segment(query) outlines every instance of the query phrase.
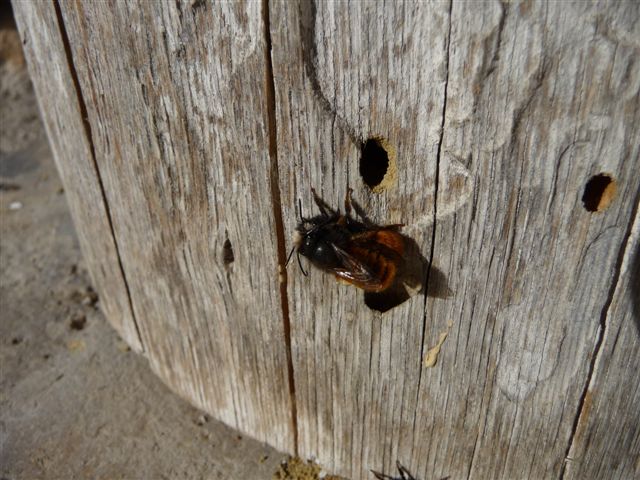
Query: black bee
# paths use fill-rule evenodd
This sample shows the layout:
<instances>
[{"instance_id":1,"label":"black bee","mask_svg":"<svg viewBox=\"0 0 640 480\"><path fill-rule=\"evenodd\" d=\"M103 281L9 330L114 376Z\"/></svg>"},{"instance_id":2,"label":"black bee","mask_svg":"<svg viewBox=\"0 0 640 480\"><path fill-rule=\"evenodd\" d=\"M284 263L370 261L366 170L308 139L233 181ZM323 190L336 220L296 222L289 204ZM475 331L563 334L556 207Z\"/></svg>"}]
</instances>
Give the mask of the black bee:
<instances>
[{"instance_id":1,"label":"black bee","mask_svg":"<svg viewBox=\"0 0 640 480\"><path fill-rule=\"evenodd\" d=\"M356 212L362 217L362 222L351 217L351 189L348 190L345 200L345 215L331 208L311 189L321 214L308 219L301 216L294 240L294 248L297 252L301 270L306 274L300 263L299 255L306 257L319 269L333 274L339 279L369 292L383 292L393 283L404 252L404 241L399 231L402 225L398 224L383 226L374 225L355 207Z\"/></svg>"}]
</instances>

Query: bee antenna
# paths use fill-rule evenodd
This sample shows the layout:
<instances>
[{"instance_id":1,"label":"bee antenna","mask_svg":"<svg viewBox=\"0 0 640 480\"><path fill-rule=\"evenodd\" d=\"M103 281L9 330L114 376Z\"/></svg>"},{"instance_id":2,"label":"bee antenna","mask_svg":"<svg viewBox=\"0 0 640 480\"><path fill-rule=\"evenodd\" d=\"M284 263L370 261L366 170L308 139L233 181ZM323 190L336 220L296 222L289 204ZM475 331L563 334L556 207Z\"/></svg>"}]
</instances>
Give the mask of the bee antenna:
<instances>
[{"instance_id":1,"label":"bee antenna","mask_svg":"<svg viewBox=\"0 0 640 480\"><path fill-rule=\"evenodd\" d=\"M295 249L295 245L291 250L284 265L284 268L286 268L292 256Z\"/></svg>"},{"instance_id":2,"label":"bee antenna","mask_svg":"<svg viewBox=\"0 0 640 480\"><path fill-rule=\"evenodd\" d=\"M300 270L301 270L304 276L308 276L308 274L304 269L302 266L300 258L299 252L297 252L297 259L299 266Z\"/></svg>"}]
</instances>

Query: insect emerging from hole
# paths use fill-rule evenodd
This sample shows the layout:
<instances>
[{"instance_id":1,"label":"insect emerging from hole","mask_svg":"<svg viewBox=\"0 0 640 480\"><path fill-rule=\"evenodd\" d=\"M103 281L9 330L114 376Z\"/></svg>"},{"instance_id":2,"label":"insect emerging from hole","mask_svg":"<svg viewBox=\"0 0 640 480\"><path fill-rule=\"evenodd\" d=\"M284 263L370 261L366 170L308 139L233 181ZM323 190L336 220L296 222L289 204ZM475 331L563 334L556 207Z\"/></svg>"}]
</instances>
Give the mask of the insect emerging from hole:
<instances>
[{"instance_id":1,"label":"insect emerging from hole","mask_svg":"<svg viewBox=\"0 0 640 480\"><path fill-rule=\"evenodd\" d=\"M345 201L345 215L341 214L339 210L333 210L312 190L314 200L321 213L311 218L303 218L300 211L300 219L294 239L294 246L287 260L287 265L295 249L298 256L298 262L303 274L307 275L300 261L300 255L309 259L313 265L322 270L333 274L340 280L369 292L381 292L390 287L393 283L403 258L404 246L403 238L399 231L403 225L399 224L379 226L367 219L354 201L354 208L362 220L358 221L351 216L352 205L351 196L352 189L348 189Z\"/></svg>"}]
</instances>

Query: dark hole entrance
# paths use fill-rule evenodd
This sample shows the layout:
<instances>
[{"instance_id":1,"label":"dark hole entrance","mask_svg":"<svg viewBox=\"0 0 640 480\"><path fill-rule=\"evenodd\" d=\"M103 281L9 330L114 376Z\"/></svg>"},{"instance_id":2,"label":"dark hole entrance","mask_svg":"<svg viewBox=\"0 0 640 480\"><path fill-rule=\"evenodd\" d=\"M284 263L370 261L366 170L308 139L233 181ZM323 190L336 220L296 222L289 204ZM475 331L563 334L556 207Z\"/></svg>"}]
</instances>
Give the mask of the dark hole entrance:
<instances>
[{"instance_id":1,"label":"dark hole entrance","mask_svg":"<svg viewBox=\"0 0 640 480\"><path fill-rule=\"evenodd\" d=\"M383 147L379 139L371 138L362 144L361 150L360 169L360 173L365 183L372 189L380 185L386 174L389 167L389 159L387 151Z\"/></svg>"},{"instance_id":2,"label":"dark hole entrance","mask_svg":"<svg viewBox=\"0 0 640 480\"><path fill-rule=\"evenodd\" d=\"M234 262L234 254L233 250L232 245L229 239L227 238L224 243L223 246L223 250L222 255L223 259L223 263L225 267L229 267L230 264Z\"/></svg>"},{"instance_id":3,"label":"dark hole entrance","mask_svg":"<svg viewBox=\"0 0 640 480\"><path fill-rule=\"evenodd\" d=\"M592 177L586 184L582 198L582 201L585 209L590 212L602 211L609 206L615 194L615 183L609 174L599 174Z\"/></svg>"},{"instance_id":4,"label":"dark hole entrance","mask_svg":"<svg viewBox=\"0 0 640 480\"><path fill-rule=\"evenodd\" d=\"M85 328L86 322L86 317L83 315L79 315L75 317L70 321L70 328L73 330L82 330Z\"/></svg>"}]
</instances>

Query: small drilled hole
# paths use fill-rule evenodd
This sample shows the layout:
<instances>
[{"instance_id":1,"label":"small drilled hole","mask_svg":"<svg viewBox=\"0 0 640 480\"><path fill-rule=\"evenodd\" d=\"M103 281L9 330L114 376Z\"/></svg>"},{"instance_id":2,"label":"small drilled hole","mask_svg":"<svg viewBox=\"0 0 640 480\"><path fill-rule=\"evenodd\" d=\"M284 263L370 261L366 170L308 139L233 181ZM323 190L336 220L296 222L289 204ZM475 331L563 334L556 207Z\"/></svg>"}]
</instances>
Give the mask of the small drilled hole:
<instances>
[{"instance_id":1,"label":"small drilled hole","mask_svg":"<svg viewBox=\"0 0 640 480\"><path fill-rule=\"evenodd\" d=\"M233 250L232 245L229 239L227 238L224 243L223 246L223 251L222 256L224 265L227 269L230 265L230 264L234 262L234 254Z\"/></svg>"},{"instance_id":2,"label":"small drilled hole","mask_svg":"<svg viewBox=\"0 0 640 480\"><path fill-rule=\"evenodd\" d=\"M82 330L85 328L86 322L86 317L83 315L79 315L75 317L70 321L70 328L73 330Z\"/></svg>"},{"instance_id":3,"label":"small drilled hole","mask_svg":"<svg viewBox=\"0 0 640 480\"><path fill-rule=\"evenodd\" d=\"M395 179L396 174L395 153L387 141L379 137L377 138L371 138L362 144L359 170L363 180L368 187L376 193L380 193L392 184Z\"/></svg>"},{"instance_id":4,"label":"small drilled hole","mask_svg":"<svg viewBox=\"0 0 640 480\"><path fill-rule=\"evenodd\" d=\"M586 184L582 198L582 201L585 209L590 212L597 212L605 210L611 204L616 192L616 184L610 175L601 173L592 177Z\"/></svg>"}]
</instances>

